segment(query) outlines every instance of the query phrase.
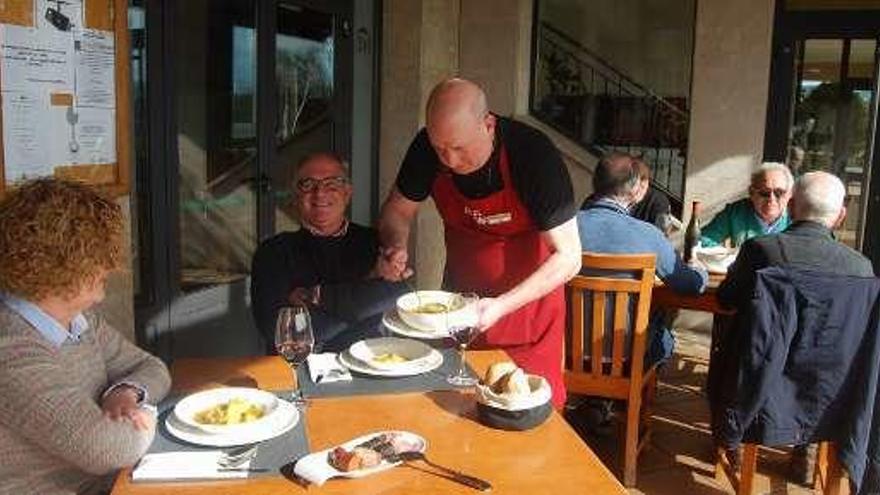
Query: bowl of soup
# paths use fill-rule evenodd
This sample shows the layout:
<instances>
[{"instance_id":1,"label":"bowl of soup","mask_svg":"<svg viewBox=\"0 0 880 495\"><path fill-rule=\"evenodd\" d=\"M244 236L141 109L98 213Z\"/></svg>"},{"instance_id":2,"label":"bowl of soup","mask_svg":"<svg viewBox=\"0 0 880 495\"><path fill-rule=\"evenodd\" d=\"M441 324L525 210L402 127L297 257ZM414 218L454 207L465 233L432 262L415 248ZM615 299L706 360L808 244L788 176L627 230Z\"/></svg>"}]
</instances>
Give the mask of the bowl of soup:
<instances>
[{"instance_id":1,"label":"bowl of soup","mask_svg":"<svg viewBox=\"0 0 880 495\"><path fill-rule=\"evenodd\" d=\"M400 319L410 327L428 332L445 332L449 327L462 324L466 318L463 301L457 294L449 292L436 290L422 290L408 293L398 298L396 306Z\"/></svg>"}]
</instances>

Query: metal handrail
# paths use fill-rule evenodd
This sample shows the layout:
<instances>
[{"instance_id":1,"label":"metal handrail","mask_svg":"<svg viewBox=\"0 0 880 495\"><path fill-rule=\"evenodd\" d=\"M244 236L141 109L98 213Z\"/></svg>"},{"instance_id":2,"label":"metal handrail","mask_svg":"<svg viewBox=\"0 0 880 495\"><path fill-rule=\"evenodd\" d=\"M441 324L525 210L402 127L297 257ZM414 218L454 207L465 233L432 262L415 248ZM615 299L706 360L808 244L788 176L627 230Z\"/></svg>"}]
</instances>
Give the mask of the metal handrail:
<instances>
[{"instance_id":1,"label":"metal handrail","mask_svg":"<svg viewBox=\"0 0 880 495\"><path fill-rule=\"evenodd\" d=\"M688 115L677 106L669 102L664 98L622 72L607 61L602 57L580 43L563 32L545 22L540 22L540 29L548 31L552 33L567 43L568 48L562 46L557 44L559 48L568 52L574 55L582 54L592 59L598 64L613 74L617 79L637 88L646 96L648 96L659 104L665 106L674 113L687 119Z\"/></svg>"},{"instance_id":2,"label":"metal handrail","mask_svg":"<svg viewBox=\"0 0 880 495\"><path fill-rule=\"evenodd\" d=\"M538 118L574 140L595 154L617 151L642 153L654 172L653 186L669 196L675 211L680 211L683 194L684 164L686 157L688 112L617 69L606 60L556 28L542 21L537 28L535 72L532 76L531 112Z\"/></svg>"}]
</instances>

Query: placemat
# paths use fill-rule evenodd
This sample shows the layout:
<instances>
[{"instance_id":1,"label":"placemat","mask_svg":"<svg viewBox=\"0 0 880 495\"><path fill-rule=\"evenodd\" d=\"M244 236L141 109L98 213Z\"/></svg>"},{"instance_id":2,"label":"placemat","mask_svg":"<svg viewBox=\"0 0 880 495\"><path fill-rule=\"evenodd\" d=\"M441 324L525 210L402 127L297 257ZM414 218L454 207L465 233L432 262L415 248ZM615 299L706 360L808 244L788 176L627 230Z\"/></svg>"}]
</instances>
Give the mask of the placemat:
<instances>
[{"instance_id":1,"label":"placemat","mask_svg":"<svg viewBox=\"0 0 880 495\"><path fill-rule=\"evenodd\" d=\"M457 349L451 347L437 350L443 355L443 364L435 370L414 376L402 377L385 377L362 374L355 371L351 371L353 379L349 381L340 381L327 383L315 384L310 378L307 366L300 366L297 371L297 378L304 396L308 398L333 397L361 395L391 394L451 390L455 390L460 388L446 382L448 376L458 372L459 356ZM472 368L466 364L466 370L469 376L477 377Z\"/></svg>"},{"instance_id":2,"label":"placemat","mask_svg":"<svg viewBox=\"0 0 880 495\"><path fill-rule=\"evenodd\" d=\"M306 411L299 409L300 417L298 423L289 431L277 437L259 443L256 455L251 464L253 468L265 469L265 471L248 472L246 477L251 478L269 476L280 476L281 467L308 454L310 451L305 429L305 417ZM165 426L165 420L168 414L173 413L174 405L185 396L177 396L164 399L158 406L157 432L147 454L171 452L192 451L224 450L225 448L196 445L186 442L175 437L168 432ZM283 398L290 396L290 391L273 391L276 395ZM150 483L155 481L138 481L132 480L136 483Z\"/></svg>"}]
</instances>

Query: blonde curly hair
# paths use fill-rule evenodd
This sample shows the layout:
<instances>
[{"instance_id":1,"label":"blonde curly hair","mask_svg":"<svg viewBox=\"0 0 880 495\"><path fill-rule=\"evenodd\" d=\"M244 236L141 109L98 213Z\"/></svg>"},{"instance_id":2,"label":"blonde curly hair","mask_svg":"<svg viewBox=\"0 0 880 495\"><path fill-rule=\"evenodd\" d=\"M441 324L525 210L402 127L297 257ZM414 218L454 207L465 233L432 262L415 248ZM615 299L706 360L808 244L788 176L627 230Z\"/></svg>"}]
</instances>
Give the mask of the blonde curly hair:
<instances>
[{"instance_id":1,"label":"blonde curly hair","mask_svg":"<svg viewBox=\"0 0 880 495\"><path fill-rule=\"evenodd\" d=\"M48 296L75 297L82 288L96 279L102 270L115 270L121 268L124 225L121 209L116 203L82 184L49 178L30 181L9 191L0 201L0 290L33 301L39 301Z\"/></svg>"}]
</instances>

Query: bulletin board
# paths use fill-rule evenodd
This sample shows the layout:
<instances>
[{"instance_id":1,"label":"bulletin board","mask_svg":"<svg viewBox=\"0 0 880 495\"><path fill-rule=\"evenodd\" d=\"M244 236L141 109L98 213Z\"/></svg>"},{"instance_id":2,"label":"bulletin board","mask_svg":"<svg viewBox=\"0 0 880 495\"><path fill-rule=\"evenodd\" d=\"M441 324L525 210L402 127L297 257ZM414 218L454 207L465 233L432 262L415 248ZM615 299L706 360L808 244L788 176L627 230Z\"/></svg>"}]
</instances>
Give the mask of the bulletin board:
<instances>
[{"instance_id":1,"label":"bulletin board","mask_svg":"<svg viewBox=\"0 0 880 495\"><path fill-rule=\"evenodd\" d=\"M5 189L32 178L53 176L87 183L113 195L129 194L132 156L130 56L127 20L127 0L0 0L0 132L0 196Z\"/></svg>"}]
</instances>

